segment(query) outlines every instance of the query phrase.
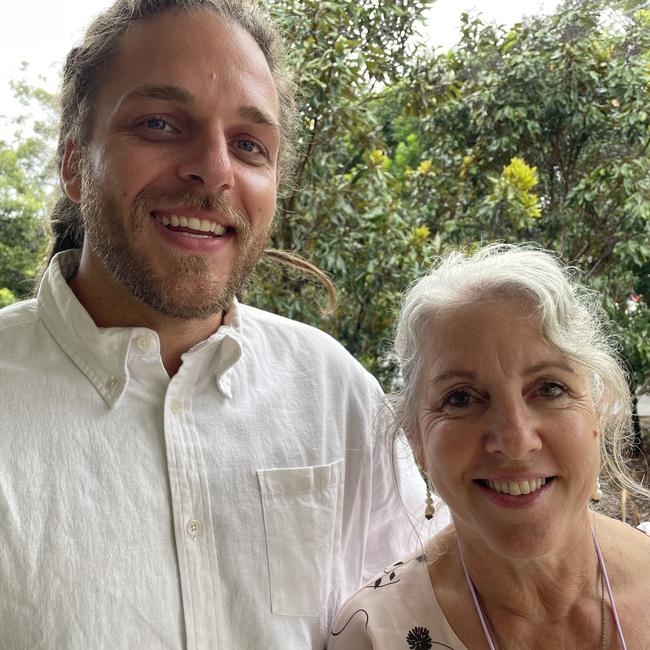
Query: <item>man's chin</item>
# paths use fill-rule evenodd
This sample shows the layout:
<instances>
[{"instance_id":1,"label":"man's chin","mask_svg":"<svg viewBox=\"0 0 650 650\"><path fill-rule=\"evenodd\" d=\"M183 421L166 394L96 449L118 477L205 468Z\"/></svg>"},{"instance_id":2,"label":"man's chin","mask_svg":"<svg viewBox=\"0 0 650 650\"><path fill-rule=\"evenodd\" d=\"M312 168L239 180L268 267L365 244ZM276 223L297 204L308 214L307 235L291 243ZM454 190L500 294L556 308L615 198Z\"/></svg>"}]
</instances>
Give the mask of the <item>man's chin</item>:
<instances>
[{"instance_id":1,"label":"man's chin","mask_svg":"<svg viewBox=\"0 0 650 650\"><path fill-rule=\"evenodd\" d=\"M162 292L158 291L144 291L142 286L132 288L132 292L136 298L161 315L170 319L188 321L204 321L228 310L232 303L235 293L231 290L221 290L209 295L197 296L197 287L190 290L179 292L178 287L171 291Z\"/></svg>"}]
</instances>

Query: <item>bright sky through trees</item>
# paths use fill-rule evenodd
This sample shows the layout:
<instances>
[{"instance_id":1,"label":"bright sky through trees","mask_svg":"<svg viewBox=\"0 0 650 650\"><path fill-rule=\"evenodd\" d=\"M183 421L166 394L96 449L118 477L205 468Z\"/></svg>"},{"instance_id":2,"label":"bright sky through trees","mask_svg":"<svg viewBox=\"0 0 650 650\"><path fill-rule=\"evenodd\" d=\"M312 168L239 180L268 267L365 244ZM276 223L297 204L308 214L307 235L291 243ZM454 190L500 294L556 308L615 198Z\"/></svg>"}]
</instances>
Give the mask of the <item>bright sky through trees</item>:
<instances>
[{"instance_id":1,"label":"bright sky through trees","mask_svg":"<svg viewBox=\"0 0 650 650\"><path fill-rule=\"evenodd\" d=\"M6 3L1 10L0 33L0 116L11 116L21 113L21 108L14 99L8 83L12 79L26 78L31 82L53 91L56 89L59 69L65 56L74 43L80 40L86 26L93 17L108 5L109 0L66 0L62 3L49 0L28 0L23 2ZM448 48L454 44L458 37L459 18L462 11L478 11L487 19L504 24L512 24L526 14L552 11L560 0L438 0L429 13L426 26L421 29L431 46ZM0 119L0 138L9 138L13 130L1 123L6 121ZM29 62L30 72L26 75L20 72L22 61ZM39 76L45 77L47 81L40 81Z\"/></svg>"}]
</instances>

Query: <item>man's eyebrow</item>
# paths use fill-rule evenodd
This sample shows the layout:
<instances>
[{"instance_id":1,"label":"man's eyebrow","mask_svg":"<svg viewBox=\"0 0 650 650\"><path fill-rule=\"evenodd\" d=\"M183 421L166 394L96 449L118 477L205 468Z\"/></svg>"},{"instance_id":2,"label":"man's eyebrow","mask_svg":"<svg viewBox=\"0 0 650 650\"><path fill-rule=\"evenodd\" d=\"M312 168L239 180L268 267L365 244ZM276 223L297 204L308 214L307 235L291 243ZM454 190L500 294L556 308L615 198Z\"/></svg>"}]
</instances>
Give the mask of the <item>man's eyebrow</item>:
<instances>
[{"instance_id":1,"label":"man's eyebrow","mask_svg":"<svg viewBox=\"0 0 650 650\"><path fill-rule=\"evenodd\" d=\"M184 103L188 103L193 99L193 95L187 90L181 87L173 85L153 84L151 85L143 85L136 88L123 97L120 102L121 105L137 99L154 99L170 101L175 101Z\"/></svg>"},{"instance_id":2,"label":"man's eyebrow","mask_svg":"<svg viewBox=\"0 0 650 650\"><path fill-rule=\"evenodd\" d=\"M255 106L245 106L240 108L238 112L241 118L248 121L265 126L269 126L279 132L280 131L280 127L278 123L271 115Z\"/></svg>"},{"instance_id":3,"label":"man's eyebrow","mask_svg":"<svg viewBox=\"0 0 650 650\"><path fill-rule=\"evenodd\" d=\"M194 99L194 96L187 90L181 87L173 85L151 84L137 87L122 98L120 102L120 105L139 99L154 99L168 101L175 101L183 103L188 103ZM281 127L276 120L268 113L255 106L251 105L242 107L238 111L240 117L245 120L258 124L271 127L279 132Z\"/></svg>"}]
</instances>

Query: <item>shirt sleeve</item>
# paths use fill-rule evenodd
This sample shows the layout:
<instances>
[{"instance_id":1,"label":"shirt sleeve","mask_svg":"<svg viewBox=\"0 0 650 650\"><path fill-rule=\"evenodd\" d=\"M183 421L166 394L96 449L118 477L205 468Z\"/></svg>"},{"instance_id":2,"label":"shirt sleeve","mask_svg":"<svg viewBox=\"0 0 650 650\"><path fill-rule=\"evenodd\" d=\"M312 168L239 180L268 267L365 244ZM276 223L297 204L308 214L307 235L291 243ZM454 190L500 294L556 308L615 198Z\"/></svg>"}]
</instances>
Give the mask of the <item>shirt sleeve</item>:
<instances>
[{"instance_id":1,"label":"shirt sleeve","mask_svg":"<svg viewBox=\"0 0 650 650\"><path fill-rule=\"evenodd\" d=\"M424 510L425 486L407 442L400 438L392 450L387 440L387 422L388 412L383 394L377 385L377 397L378 409L374 429L373 463L371 481L371 492L372 496L369 527L363 575L364 583L377 574L386 566L398 559L412 555L418 551L419 545L428 538L418 530L417 515L418 503Z\"/></svg>"}]
</instances>

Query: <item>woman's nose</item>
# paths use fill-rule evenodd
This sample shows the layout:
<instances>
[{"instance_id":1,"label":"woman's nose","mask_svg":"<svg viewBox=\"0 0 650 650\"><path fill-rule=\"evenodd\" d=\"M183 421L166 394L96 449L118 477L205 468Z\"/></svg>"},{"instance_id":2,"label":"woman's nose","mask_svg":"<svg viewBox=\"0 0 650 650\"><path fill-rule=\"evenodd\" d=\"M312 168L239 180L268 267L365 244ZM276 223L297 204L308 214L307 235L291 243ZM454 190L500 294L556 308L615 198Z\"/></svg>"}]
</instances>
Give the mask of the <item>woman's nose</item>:
<instances>
[{"instance_id":1,"label":"woman's nose","mask_svg":"<svg viewBox=\"0 0 650 650\"><path fill-rule=\"evenodd\" d=\"M492 453L500 453L512 460L521 460L529 454L542 448L539 426L539 419L526 404L523 398L510 398L492 403L489 410L489 420L487 424L486 441L486 450Z\"/></svg>"}]
</instances>

